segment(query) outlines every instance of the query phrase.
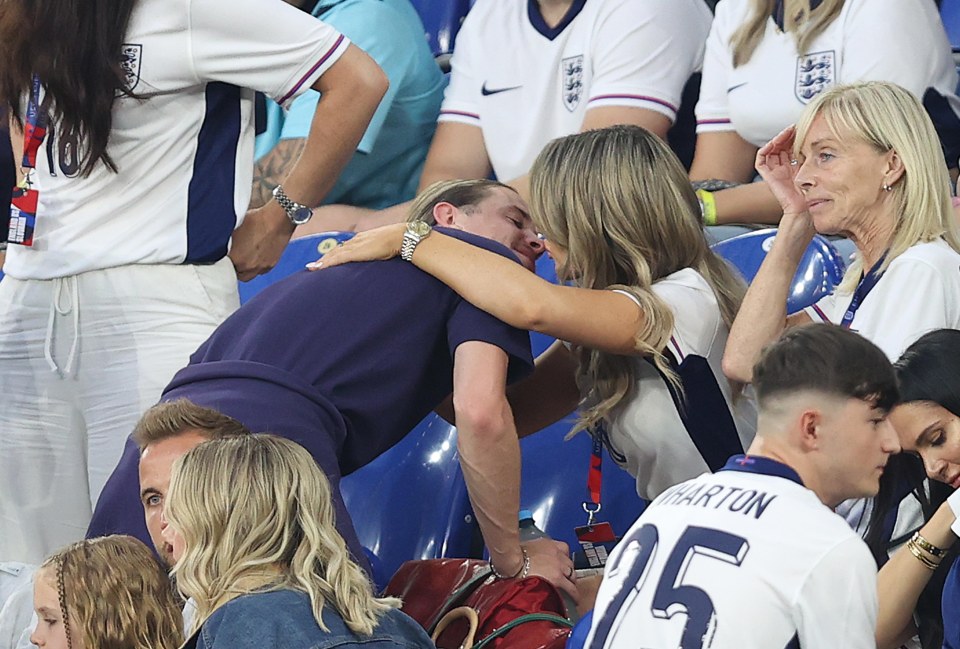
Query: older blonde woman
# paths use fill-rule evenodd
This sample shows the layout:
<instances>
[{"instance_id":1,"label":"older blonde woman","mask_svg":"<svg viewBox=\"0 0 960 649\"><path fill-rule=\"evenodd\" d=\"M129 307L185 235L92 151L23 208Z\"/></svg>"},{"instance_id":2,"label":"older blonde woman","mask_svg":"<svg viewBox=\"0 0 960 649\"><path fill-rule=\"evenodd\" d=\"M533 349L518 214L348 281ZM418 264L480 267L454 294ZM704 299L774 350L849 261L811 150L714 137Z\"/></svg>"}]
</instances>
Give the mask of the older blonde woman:
<instances>
[{"instance_id":1,"label":"older blonde woman","mask_svg":"<svg viewBox=\"0 0 960 649\"><path fill-rule=\"evenodd\" d=\"M266 434L208 440L175 462L166 507L165 539L172 545L176 563L173 569L181 594L196 601L195 632L186 646L201 649L306 649L315 647L428 649L434 646L418 624L398 610L399 600L376 598L363 571L350 557L345 543L335 529L329 482L307 450L293 442Z\"/></svg>"},{"instance_id":2,"label":"older blonde woman","mask_svg":"<svg viewBox=\"0 0 960 649\"><path fill-rule=\"evenodd\" d=\"M474 305L517 327L544 332L570 344L556 343L539 358L534 375L510 394L519 432L532 432L568 413L580 402L582 427L605 440L614 458L636 477L639 495L651 499L666 488L710 469L719 469L729 456L743 452L755 433L755 411L749 398L738 398L738 387L723 377L719 364L728 329L741 299L743 284L708 246L700 223L698 203L679 161L658 138L640 127L618 126L564 137L550 143L537 158L531 173L532 217L556 263L558 276L574 285L552 285L513 263L465 246L441 233L423 237L411 248L415 234L405 234L403 224L363 233L322 259L322 266L398 255L406 235L405 258L450 286Z\"/></svg>"},{"instance_id":3,"label":"older blonde woman","mask_svg":"<svg viewBox=\"0 0 960 649\"><path fill-rule=\"evenodd\" d=\"M931 0L726 0L718 5L707 43L698 105L696 153L689 177L694 180L718 179L746 184L706 195L705 203L715 206L715 212L707 214L718 222L777 223L782 213L777 199L763 183L750 183L755 175L753 164L756 151L786 126L796 122L806 105L818 94L834 85L876 80L897 83L921 100L938 125L945 146L941 159L956 168L959 151L956 144L960 122L955 114L957 78L950 46L935 5Z\"/></svg>"},{"instance_id":4,"label":"older blonde woman","mask_svg":"<svg viewBox=\"0 0 960 649\"><path fill-rule=\"evenodd\" d=\"M910 92L892 84L874 82L838 87L819 96L803 114L797 126L786 129L758 152L755 165L782 205L784 216L770 251L750 287L731 330L722 366L731 379L747 382L762 348L788 327L811 321L828 321L855 330L877 344L893 361L924 332L939 328L960 328L960 241L952 214L949 179L934 128L919 102ZM856 245L858 254L837 291L801 313L787 314L785 305L790 284L802 254L815 232L848 236ZM857 529L864 532L870 507L850 502L840 510ZM894 539L919 522L919 508L907 500L893 535Z\"/></svg>"}]
</instances>

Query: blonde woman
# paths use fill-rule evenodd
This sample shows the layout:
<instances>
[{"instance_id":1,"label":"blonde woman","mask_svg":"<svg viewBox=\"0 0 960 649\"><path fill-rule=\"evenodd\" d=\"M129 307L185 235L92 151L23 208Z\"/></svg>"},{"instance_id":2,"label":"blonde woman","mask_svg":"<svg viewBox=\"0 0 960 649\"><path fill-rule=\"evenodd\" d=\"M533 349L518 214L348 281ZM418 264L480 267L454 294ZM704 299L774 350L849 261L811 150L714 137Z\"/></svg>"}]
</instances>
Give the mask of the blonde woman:
<instances>
[{"instance_id":1,"label":"blonde woman","mask_svg":"<svg viewBox=\"0 0 960 649\"><path fill-rule=\"evenodd\" d=\"M34 604L38 622L30 638L31 643L45 649L174 649L182 643L182 616L169 579L152 554L140 541L128 536L109 536L72 544L45 560L34 576Z\"/></svg>"},{"instance_id":2,"label":"blonde woman","mask_svg":"<svg viewBox=\"0 0 960 649\"><path fill-rule=\"evenodd\" d=\"M536 159L531 174L531 214L557 267L558 276L574 285L553 285L513 264L465 246L440 232L420 240L410 258L416 266L442 280L470 302L514 326L546 333L561 339L539 358L534 375L510 394L520 434L533 432L580 406L580 426L605 440L614 458L636 477L639 495L652 499L666 488L710 469L719 469L729 456L743 452L755 433L755 408L719 370L728 330L739 305L744 286L723 261L709 250L700 222L698 203L678 159L658 138L640 127L618 126L564 137L550 143ZM397 256L405 235L403 224L363 233L323 259L322 267L364 259Z\"/></svg>"},{"instance_id":3,"label":"blonde woman","mask_svg":"<svg viewBox=\"0 0 960 649\"><path fill-rule=\"evenodd\" d=\"M960 329L960 236L952 214L948 173L940 158L940 148L934 128L919 101L905 89L881 81L834 88L819 96L805 111L796 127L787 128L757 153L756 167L780 202L784 215L771 249L749 289L732 329L722 366L732 380L751 381L751 369L765 344L777 338L784 329L807 322L831 322L856 331L876 344L893 360L924 333L939 328ZM815 232L844 235L855 243L858 255L837 291L804 311L787 315L785 307L790 284L802 254ZM920 504L909 498L903 502L892 538L898 538L920 522ZM839 510L858 531L865 532L870 512L870 504L860 501L847 503Z\"/></svg>"},{"instance_id":4,"label":"blonde woman","mask_svg":"<svg viewBox=\"0 0 960 649\"><path fill-rule=\"evenodd\" d=\"M398 610L399 600L374 598L371 584L359 566L352 561L345 543L336 531L329 483L310 453L294 442L266 434L211 440L191 450L174 464L165 513L164 538L171 544L176 563L173 569L181 593L196 603L193 634L186 646L207 649L307 649L321 646L425 649L434 646L419 625Z\"/></svg>"},{"instance_id":5,"label":"blonde woman","mask_svg":"<svg viewBox=\"0 0 960 649\"><path fill-rule=\"evenodd\" d=\"M726 0L718 5L706 49L697 114L697 137L695 157L689 176L695 181L717 179L747 184L705 195L705 204L716 208L705 216L718 222L777 223L782 213L778 201L763 183L750 183L755 175L753 163L757 150L787 126L796 122L803 109L817 94L835 85L873 80L898 83L920 99L938 126L945 147L943 157L950 167L957 167L959 123L955 112L957 79L951 48L932 0Z\"/></svg>"}]
</instances>

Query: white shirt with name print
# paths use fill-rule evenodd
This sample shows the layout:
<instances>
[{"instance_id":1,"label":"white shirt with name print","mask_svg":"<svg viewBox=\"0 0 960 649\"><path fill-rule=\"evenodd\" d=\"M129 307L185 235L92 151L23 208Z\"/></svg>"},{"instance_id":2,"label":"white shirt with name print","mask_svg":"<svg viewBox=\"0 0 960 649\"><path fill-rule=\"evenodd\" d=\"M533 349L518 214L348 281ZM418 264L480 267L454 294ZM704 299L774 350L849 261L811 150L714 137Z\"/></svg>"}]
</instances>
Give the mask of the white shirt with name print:
<instances>
[{"instance_id":1,"label":"white shirt with name print","mask_svg":"<svg viewBox=\"0 0 960 649\"><path fill-rule=\"evenodd\" d=\"M688 649L761 649L801 647L819 648L874 649L877 614L876 566L864 542L807 488L791 468L767 458L739 456L717 474L706 474L668 490L649 506L610 555L596 601L592 627L585 646L591 649Z\"/></svg>"},{"instance_id":2,"label":"white shirt with name print","mask_svg":"<svg viewBox=\"0 0 960 649\"><path fill-rule=\"evenodd\" d=\"M527 173L540 150L552 139L579 132L588 109L610 106L638 107L659 112L674 121L685 83L700 67L712 15L703 0L576 0L556 28L547 27L535 0L478 0L467 16L458 35L452 62L452 74L438 120L480 126L490 161L497 178L507 181Z\"/></svg>"},{"instance_id":3,"label":"white shirt with name print","mask_svg":"<svg viewBox=\"0 0 960 649\"><path fill-rule=\"evenodd\" d=\"M284 2L272 0L139 0L135 5L122 48L123 65L133 97L117 97L112 110L112 127L107 151L119 170L115 173L99 162L88 177L79 176L75 142L67 142L54 128L49 130L38 156L33 180L40 194L33 247L10 245L3 271L18 279L48 279L130 264L210 263L225 257L231 234L247 211L251 191L254 141L253 108L254 90L263 92L284 106L307 89L343 54L350 42L332 28Z\"/></svg>"},{"instance_id":4,"label":"white shirt with name print","mask_svg":"<svg viewBox=\"0 0 960 649\"><path fill-rule=\"evenodd\" d=\"M958 81L949 43L934 2L927 0L846 0L838 16L802 53L798 53L794 34L781 31L772 18L767 20L765 32L749 61L735 68L731 43L734 33L752 14L753 0L725 0L716 6L716 15L708 40L697 112L698 132L733 131L755 146L762 146L784 128L797 120L804 107L823 90L837 84L873 80L889 81L905 87L920 99L929 87L956 102L955 92Z\"/></svg>"},{"instance_id":5,"label":"white shirt with name print","mask_svg":"<svg viewBox=\"0 0 960 649\"><path fill-rule=\"evenodd\" d=\"M652 500L665 489L707 471L720 469L730 456L743 452L751 442L756 432L756 408L749 389L735 396L730 383L722 372L721 362L729 331L722 319L716 297L708 283L696 270L687 268L674 273L653 284L653 292L665 302L674 314L674 326L668 348L683 383L683 395L677 393L649 359L635 358L637 380L633 397L615 412L609 426L609 448L612 457L636 478L638 495Z\"/></svg>"}]
</instances>

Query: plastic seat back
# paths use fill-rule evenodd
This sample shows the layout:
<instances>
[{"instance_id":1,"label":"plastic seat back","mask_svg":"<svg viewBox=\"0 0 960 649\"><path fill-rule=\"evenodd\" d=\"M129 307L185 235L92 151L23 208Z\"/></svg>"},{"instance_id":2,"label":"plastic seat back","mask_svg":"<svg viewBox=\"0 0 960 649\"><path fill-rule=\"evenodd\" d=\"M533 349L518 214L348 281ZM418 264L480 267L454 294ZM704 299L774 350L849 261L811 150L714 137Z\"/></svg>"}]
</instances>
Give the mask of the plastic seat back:
<instances>
[{"instance_id":1,"label":"plastic seat back","mask_svg":"<svg viewBox=\"0 0 960 649\"><path fill-rule=\"evenodd\" d=\"M325 232L291 240L284 251L276 266L268 272L253 279L239 284L240 303L243 304L266 287L286 277L302 270L307 263L315 261L326 252L338 244L353 237L355 233L351 232Z\"/></svg>"},{"instance_id":2,"label":"plastic seat back","mask_svg":"<svg viewBox=\"0 0 960 649\"><path fill-rule=\"evenodd\" d=\"M787 313L793 313L811 305L832 292L841 280L846 266L841 256L834 246L822 236L816 235L805 252L792 282L791 289L787 302ZM748 283L752 281L771 246L777 229L765 229L747 233L715 244L712 249L737 268Z\"/></svg>"},{"instance_id":3,"label":"plastic seat back","mask_svg":"<svg viewBox=\"0 0 960 649\"><path fill-rule=\"evenodd\" d=\"M341 491L361 543L371 553L375 584L382 589L405 560L445 557L468 557L476 553L473 548L475 527L456 448L456 429L437 415L431 413L399 443L370 463L341 480Z\"/></svg>"},{"instance_id":4,"label":"plastic seat back","mask_svg":"<svg viewBox=\"0 0 960 649\"><path fill-rule=\"evenodd\" d=\"M443 69L449 70L449 59L453 51L456 35L464 18L472 5L469 0L411 0L424 25L426 38L435 57Z\"/></svg>"}]
</instances>

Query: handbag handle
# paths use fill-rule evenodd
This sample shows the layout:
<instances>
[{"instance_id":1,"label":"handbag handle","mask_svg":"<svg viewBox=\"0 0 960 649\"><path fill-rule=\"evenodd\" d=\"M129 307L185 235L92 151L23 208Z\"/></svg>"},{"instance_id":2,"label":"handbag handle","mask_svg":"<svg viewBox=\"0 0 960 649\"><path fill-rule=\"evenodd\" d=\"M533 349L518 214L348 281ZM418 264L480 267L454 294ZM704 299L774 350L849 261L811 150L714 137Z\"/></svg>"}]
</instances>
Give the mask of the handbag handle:
<instances>
[{"instance_id":1,"label":"handbag handle","mask_svg":"<svg viewBox=\"0 0 960 649\"><path fill-rule=\"evenodd\" d=\"M437 624L431 638L435 643L444 629L451 623L465 617L469 625L468 631L458 649L470 649L474 644L475 637L479 624L479 619L477 613L472 607L466 606L461 606L448 611Z\"/></svg>"},{"instance_id":2,"label":"handbag handle","mask_svg":"<svg viewBox=\"0 0 960 649\"><path fill-rule=\"evenodd\" d=\"M483 649L492 643L496 639L504 635L511 630L516 627L529 622L545 621L554 623L557 627L569 629L574 626L569 619L557 615L546 613L530 613L518 617L497 629L473 647L472 649Z\"/></svg>"}]
</instances>

